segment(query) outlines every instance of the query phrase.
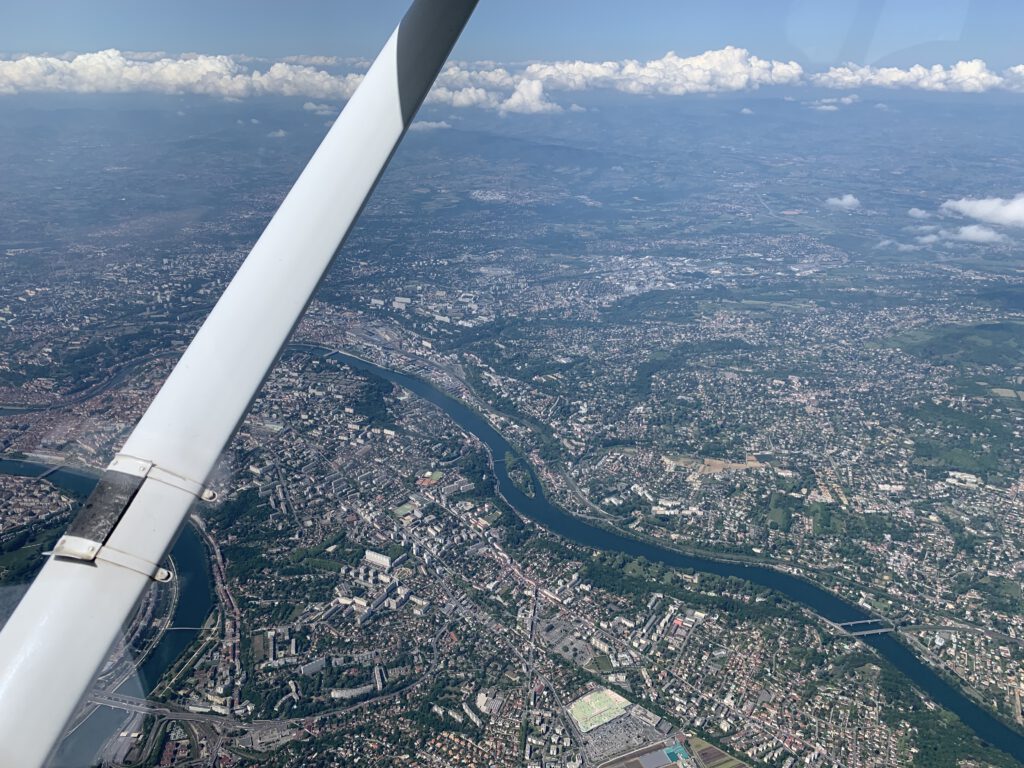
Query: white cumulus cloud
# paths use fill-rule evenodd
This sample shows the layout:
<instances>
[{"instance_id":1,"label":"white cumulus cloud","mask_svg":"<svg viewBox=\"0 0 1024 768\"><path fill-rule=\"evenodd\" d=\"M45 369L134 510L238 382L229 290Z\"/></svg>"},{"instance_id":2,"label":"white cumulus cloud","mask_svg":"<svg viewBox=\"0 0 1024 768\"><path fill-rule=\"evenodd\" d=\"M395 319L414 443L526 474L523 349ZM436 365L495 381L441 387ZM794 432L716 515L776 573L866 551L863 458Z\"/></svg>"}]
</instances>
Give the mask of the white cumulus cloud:
<instances>
[{"instance_id":1,"label":"white cumulus cloud","mask_svg":"<svg viewBox=\"0 0 1024 768\"><path fill-rule=\"evenodd\" d=\"M437 79L437 86L456 90L470 87L505 90L514 88L517 81L505 68L492 64L488 66L474 69L457 64L451 64L441 71Z\"/></svg>"},{"instance_id":2,"label":"white cumulus cloud","mask_svg":"<svg viewBox=\"0 0 1024 768\"><path fill-rule=\"evenodd\" d=\"M482 88L469 86L457 89L452 89L442 86L433 88L429 93L426 99L427 104L441 104L459 108L466 107L476 107L496 109L500 106L502 99L500 94L494 93Z\"/></svg>"},{"instance_id":3,"label":"white cumulus cloud","mask_svg":"<svg viewBox=\"0 0 1024 768\"><path fill-rule=\"evenodd\" d=\"M930 213L922 209L915 207L913 207L908 210L908 214L911 218L918 219L926 219L930 217Z\"/></svg>"},{"instance_id":4,"label":"white cumulus cloud","mask_svg":"<svg viewBox=\"0 0 1024 768\"><path fill-rule=\"evenodd\" d=\"M329 104L308 101L303 104L303 110L311 112L316 115L321 116L336 116L340 109Z\"/></svg>"},{"instance_id":5,"label":"white cumulus cloud","mask_svg":"<svg viewBox=\"0 0 1024 768\"><path fill-rule=\"evenodd\" d=\"M451 125L445 121L431 121L417 120L410 126L409 130L414 131L421 132L445 129L451 128Z\"/></svg>"},{"instance_id":6,"label":"white cumulus cloud","mask_svg":"<svg viewBox=\"0 0 1024 768\"><path fill-rule=\"evenodd\" d=\"M962 198L958 200L947 200L941 206L941 211L958 214L987 223L1016 227L1024 227L1024 192L1011 199L997 198Z\"/></svg>"},{"instance_id":7,"label":"white cumulus cloud","mask_svg":"<svg viewBox=\"0 0 1024 768\"><path fill-rule=\"evenodd\" d=\"M947 235L948 239L965 242L986 244L991 243L1005 242L1007 240L1006 236L999 233L988 227L974 224L961 227L953 233Z\"/></svg>"},{"instance_id":8,"label":"white cumulus cloud","mask_svg":"<svg viewBox=\"0 0 1024 768\"><path fill-rule=\"evenodd\" d=\"M228 56L197 55L156 58L131 58L115 48L93 53L80 54L68 59L49 56L26 56L18 59L0 61L0 94L31 92L116 93L147 91L174 94L189 93L236 99L261 95L277 95L348 99L362 78L361 74L334 75L309 66L277 62L264 71L248 68L236 58Z\"/></svg>"},{"instance_id":9,"label":"white cumulus cloud","mask_svg":"<svg viewBox=\"0 0 1024 768\"><path fill-rule=\"evenodd\" d=\"M1014 91L1024 91L1024 65L1017 65L1006 69L1003 73L1003 85L1006 89Z\"/></svg>"},{"instance_id":10,"label":"white cumulus cloud","mask_svg":"<svg viewBox=\"0 0 1024 768\"><path fill-rule=\"evenodd\" d=\"M540 80L524 79L519 82L514 91L500 106L499 110L503 113L515 113L530 114L562 112L561 106L548 100L545 96L544 85Z\"/></svg>"},{"instance_id":11,"label":"white cumulus cloud","mask_svg":"<svg viewBox=\"0 0 1024 768\"><path fill-rule=\"evenodd\" d=\"M524 72L524 77L541 81L550 89L581 90L598 87L612 88L629 93L680 95L694 93L710 93L742 90L767 85L794 84L800 81L803 75L802 67L795 61L783 62L758 58L745 49L728 46L722 49L707 51L696 56L682 57L671 51L661 58L644 62L633 60L597 62L567 61L531 64Z\"/></svg>"},{"instance_id":12,"label":"white cumulus cloud","mask_svg":"<svg viewBox=\"0 0 1024 768\"><path fill-rule=\"evenodd\" d=\"M848 106L857 103L860 97L855 94L841 97L833 97L823 98L813 101L807 103L808 107L817 111L831 112L835 112L839 110L841 106Z\"/></svg>"},{"instance_id":13,"label":"white cumulus cloud","mask_svg":"<svg viewBox=\"0 0 1024 768\"><path fill-rule=\"evenodd\" d=\"M976 244L991 244L1007 242L1007 237L986 226L976 224L963 226L955 230L940 229L938 232L917 237L917 242L923 245L929 245L945 241L962 242Z\"/></svg>"},{"instance_id":14,"label":"white cumulus cloud","mask_svg":"<svg viewBox=\"0 0 1024 768\"><path fill-rule=\"evenodd\" d=\"M909 68L860 66L851 64L831 68L826 72L812 75L811 80L814 84L831 88L856 88L870 86L893 88L908 88L935 91L979 92L1006 85L1005 78L991 71L984 60L974 59L969 61L960 61L948 68L937 64L930 67L915 65Z\"/></svg>"},{"instance_id":15,"label":"white cumulus cloud","mask_svg":"<svg viewBox=\"0 0 1024 768\"><path fill-rule=\"evenodd\" d=\"M827 199L825 203L827 207L834 210L851 211L861 208L861 204L858 198L851 194L847 193L839 197L831 197Z\"/></svg>"},{"instance_id":16,"label":"white cumulus cloud","mask_svg":"<svg viewBox=\"0 0 1024 768\"><path fill-rule=\"evenodd\" d=\"M897 252L903 253L919 251L922 246L903 243L889 239L884 239L877 244L876 248L880 249L891 248L895 248Z\"/></svg>"}]
</instances>

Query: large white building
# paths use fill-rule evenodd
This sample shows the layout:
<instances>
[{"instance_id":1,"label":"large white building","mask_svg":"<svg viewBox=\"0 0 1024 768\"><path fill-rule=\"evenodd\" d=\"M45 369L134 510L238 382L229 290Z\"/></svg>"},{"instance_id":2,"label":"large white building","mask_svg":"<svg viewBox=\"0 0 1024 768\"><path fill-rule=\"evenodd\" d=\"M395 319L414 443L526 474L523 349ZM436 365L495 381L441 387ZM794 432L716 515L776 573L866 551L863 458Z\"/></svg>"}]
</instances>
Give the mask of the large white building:
<instances>
[{"instance_id":1,"label":"large white building","mask_svg":"<svg viewBox=\"0 0 1024 768\"><path fill-rule=\"evenodd\" d=\"M373 550L367 549L364 556L364 560L371 565L386 571L390 570L392 566L392 559L388 556Z\"/></svg>"}]
</instances>

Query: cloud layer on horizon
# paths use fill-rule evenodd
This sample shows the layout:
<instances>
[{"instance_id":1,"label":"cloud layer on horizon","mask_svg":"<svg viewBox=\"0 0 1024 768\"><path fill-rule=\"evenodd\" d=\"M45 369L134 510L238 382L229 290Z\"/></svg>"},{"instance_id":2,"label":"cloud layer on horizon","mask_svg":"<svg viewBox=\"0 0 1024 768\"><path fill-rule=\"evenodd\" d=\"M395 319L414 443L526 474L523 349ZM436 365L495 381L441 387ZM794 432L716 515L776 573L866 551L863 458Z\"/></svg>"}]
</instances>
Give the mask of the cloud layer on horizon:
<instances>
[{"instance_id":1,"label":"cloud layer on horizon","mask_svg":"<svg viewBox=\"0 0 1024 768\"><path fill-rule=\"evenodd\" d=\"M827 72L810 75L811 84L828 88L843 89L867 87L906 88L930 91L979 93L994 89L1001 89L1019 91L1024 90L1024 65L1012 67L1000 75L992 71L982 59L960 61L949 67L938 65L927 67L915 65L907 69L850 65L830 68Z\"/></svg>"},{"instance_id":2,"label":"cloud layer on horizon","mask_svg":"<svg viewBox=\"0 0 1024 768\"><path fill-rule=\"evenodd\" d=\"M804 71L798 62L767 61L752 55L745 49L728 46L721 49L707 51L696 56L680 57L674 52L667 53L664 57L644 63L634 60L600 62L564 61L530 64L523 72L523 78L542 82L551 89L578 91L595 88L610 88L628 93L678 95L694 93L714 93L752 89L765 85L791 85L800 82Z\"/></svg>"},{"instance_id":3,"label":"cloud layer on horizon","mask_svg":"<svg viewBox=\"0 0 1024 768\"><path fill-rule=\"evenodd\" d=\"M8 95L26 92L112 93L151 92L174 94L189 93L238 99L264 95L300 96L314 98L348 99L363 77L357 74L333 74L309 65L280 62L271 65L264 71L249 68L239 57L202 55L154 58L138 54L131 56L114 49L64 58L45 56L26 56L11 60L0 60L0 94Z\"/></svg>"},{"instance_id":4,"label":"cloud layer on horizon","mask_svg":"<svg viewBox=\"0 0 1024 768\"><path fill-rule=\"evenodd\" d=\"M994 73L983 60L960 61L950 67L917 65L906 69L847 65L819 73L806 73L798 62L760 59L745 49L731 46L682 57L673 52L649 61L552 61L510 68L493 62L449 64L440 74L427 103L489 109L502 113L542 114L580 109L552 99L551 95L601 89L641 95L717 94L784 85L811 85L833 89L869 87L906 88L929 91L978 93L995 89L1024 92L1024 64ZM160 52L126 52L113 49L63 56L29 55L0 59L0 96L32 92L99 93L151 92L173 94L197 94L230 99L264 96L295 96L339 102L349 98L363 78L361 72L344 70L365 68L366 62L327 56L292 56L275 63L243 56L193 54L171 55ZM824 99L811 103L815 109L834 110L847 100Z\"/></svg>"}]
</instances>

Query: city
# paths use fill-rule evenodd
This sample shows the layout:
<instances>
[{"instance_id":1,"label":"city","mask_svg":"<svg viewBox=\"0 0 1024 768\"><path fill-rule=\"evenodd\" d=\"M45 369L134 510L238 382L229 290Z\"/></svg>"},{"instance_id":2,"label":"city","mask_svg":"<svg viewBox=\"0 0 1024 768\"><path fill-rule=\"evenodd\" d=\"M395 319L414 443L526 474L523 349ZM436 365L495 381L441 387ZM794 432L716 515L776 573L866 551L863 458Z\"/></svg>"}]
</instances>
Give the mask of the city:
<instances>
[{"instance_id":1,"label":"city","mask_svg":"<svg viewBox=\"0 0 1024 768\"><path fill-rule=\"evenodd\" d=\"M1009 236L984 244L929 238L950 225L941 201L985 192L966 180L983 172L989 189L1012 189L1022 169L1005 103L977 106L991 121L988 145L961 147L956 169L925 164L925 155L955 145L968 116L940 126L940 103L907 100L885 146L863 136L887 111L855 102L841 125L796 100L765 99L756 112L789 127L754 144L736 101L725 99L666 109L647 104L642 124L608 112L602 131L623 141L601 151L596 133L510 123L495 133L475 124L411 134L212 478L220 501L195 505L171 585L152 588L71 734L87 743L92 712L114 712L113 737L98 737L105 765L697 766L1014 766L1014 757L979 738L868 640L884 634L1012 733L1023 734L1024 285L1019 246ZM275 103L261 106L259 132L198 107L189 129L205 136L194 157L171 153L183 138L165 126L141 144L122 145L109 117L91 110L49 150L86 187L59 188L20 169L11 143L2 156L21 184L0 193L7 228L0 253L0 570L11 607L85 493L36 478L57 465L95 474L119 448L287 188L322 122L308 111ZM573 524L675 553L799 578L862 612L836 620L759 581L666 562L557 532L525 508L526 500L555 507ZM4 127L30 147L35 123L57 118L30 108L3 116ZM677 146L665 125L678 121L703 124L695 149ZM455 401L508 444L501 452L449 404ZM154 674L145 662L172 636L181 647ZM266 141L266 125L286 125L295 145ZM178 588L200 594L187 624ZM40 220L57 208L66 218L51 236ZM244 149L258 146L261 164L242 173ZM929 141L912 149L907 139L925 125ZM161 151L174 158L161 170L147 160ZM157 108L137 120L160 124Z\"/></svg>"}]
</instances>

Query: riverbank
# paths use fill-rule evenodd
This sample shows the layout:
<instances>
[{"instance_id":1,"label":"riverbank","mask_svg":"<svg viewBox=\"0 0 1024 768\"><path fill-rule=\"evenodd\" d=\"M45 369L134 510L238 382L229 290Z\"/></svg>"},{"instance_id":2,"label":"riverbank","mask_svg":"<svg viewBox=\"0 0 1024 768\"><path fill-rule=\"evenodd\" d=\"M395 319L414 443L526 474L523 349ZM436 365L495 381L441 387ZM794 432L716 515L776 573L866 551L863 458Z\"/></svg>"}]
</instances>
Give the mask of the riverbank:
<instances>
[{"instance_id":1,"label":"riverbank","mask_svg":"<svg viewBox=\"0 0 1024 768\"><path fill-rule=\"evenodd\" d=\"M198 534L191 525L186 525L170 553L176 565L177 598L170 619L163 627L201 627L213 606L211 580L206 550ZM121 710L99 705L60 745L51 763L51 768L78 768L90 765L106 741L121 728L130 715ZM198 635L198 631L177 630L165 631L159 641L151 644L141 658L134 661L135 673L127 676L116 688L118 693L144 698L149 694L166 671ZM0 473L42 479L69 493L84 498L91 492L99 477L99 471L75 467L57 467L19 459L0 458Z\"/></svg>"}]
</instances>

